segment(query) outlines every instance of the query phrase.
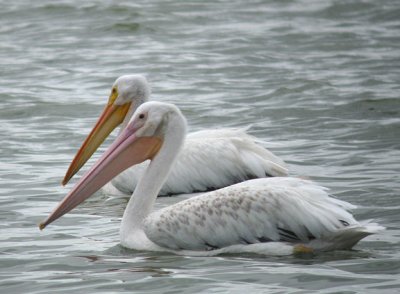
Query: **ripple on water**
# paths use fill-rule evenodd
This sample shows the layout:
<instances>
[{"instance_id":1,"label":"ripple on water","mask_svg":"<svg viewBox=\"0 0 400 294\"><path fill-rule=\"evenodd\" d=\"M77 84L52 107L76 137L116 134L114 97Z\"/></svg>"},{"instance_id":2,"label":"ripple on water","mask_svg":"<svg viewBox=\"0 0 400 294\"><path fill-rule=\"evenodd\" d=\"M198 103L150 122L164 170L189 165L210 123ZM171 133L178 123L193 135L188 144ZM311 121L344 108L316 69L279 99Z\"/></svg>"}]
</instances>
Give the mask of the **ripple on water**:
<instances>
[{"instance_id":1,"label":"ripple on water","mask_svg":"<svg viewBox=\"0 0 400 294\"><path fill-rule=\"evenodd\" d=\"M0 11L0 205L1 250L0 259L0 287L3 293L68 293L75 291L89 293L174 292L197 293L242 293L246 291L278 293L339 292L364 293L395 293L399 287L400 202L398 197L400 168L398 76L399 6L396 1L268 1L238 1L200 2L156 1L115 2L66 0L60 3L46 0L34 3L23 0L8 2ZM253 256L187 257L127 250L118 245L118 227L127 200L126 196L101 192L43 232L36 227L72 186L61 187L60 182L71 159L99 115L108 97L111 85L117 76L129 73L145 73L152 85L152 99L177 103L187 117L192 130L214 127L244 127L251 125L250 132L266 141L269 148L288 162L292 175L308 177L329 188L337 197L361 206L353 212L358 219L372 219L387 227L386 231L360 242L353 251L276 258ZM157 199L156 209L175 203L185 197Z\"/></svg>"}]
</instances>

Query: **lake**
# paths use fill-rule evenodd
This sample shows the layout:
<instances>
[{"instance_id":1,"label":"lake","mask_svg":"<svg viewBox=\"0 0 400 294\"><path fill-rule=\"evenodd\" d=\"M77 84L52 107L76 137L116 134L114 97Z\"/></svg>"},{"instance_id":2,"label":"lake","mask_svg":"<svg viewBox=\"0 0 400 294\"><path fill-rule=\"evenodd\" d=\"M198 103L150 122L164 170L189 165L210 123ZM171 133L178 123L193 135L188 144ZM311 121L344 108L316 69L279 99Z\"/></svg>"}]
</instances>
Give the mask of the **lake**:
<instances>
[{"instance_id":1,"label":"lake","mask_svg":"<svg viewBox=\"0 0 400 294\"><path fill-rule=\"evenodd\" d=\"M332 1L260 1L181 1L173 0L111 1L89 0L39 1L17 0L12 2L0 1L0 241L0 293L196 293L379 293L399 293L400 287L400 1ZM192 131L214 127L250 127L249 132L265 141L268 148L287 162L292 176L307 177L328 188L335 197L357 205L354 215L358 220L372 219L387 228L382 233L366 238L350 251L339 251L307 256L272 257L255 255L227 255L215 257L195 257L128 250L119 245L119 223L127 201L127 196L101 192L41 232L37 226L73 186L62 187L60 183L76 151L92 127L107 100L113 81L122 74L145 74L152 86L152 99L177 104L187 118ZM157 198L156 210L181 200L188 196ZM115 132L94 157L98 158L115 136Z\"/></svg>"}]
</instances>

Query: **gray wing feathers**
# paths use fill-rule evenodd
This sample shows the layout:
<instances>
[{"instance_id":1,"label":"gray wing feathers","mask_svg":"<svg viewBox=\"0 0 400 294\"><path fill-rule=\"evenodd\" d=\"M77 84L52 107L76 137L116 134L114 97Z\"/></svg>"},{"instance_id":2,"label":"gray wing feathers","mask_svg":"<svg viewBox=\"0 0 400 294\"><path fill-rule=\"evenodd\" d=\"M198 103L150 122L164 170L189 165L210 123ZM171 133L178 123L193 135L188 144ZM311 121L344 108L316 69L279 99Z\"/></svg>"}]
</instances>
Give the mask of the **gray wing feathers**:
<instances>
[{"instance_id":1,"label":"gray wing feathers","mask_svg":"<svg viewBox=\"0 0 400 294\"><path fill-rule=\"evenodd\" d=\"M153 213L144 221L144 230L149 239L161 246L173 249L205 250L219 248L235 244L245 244L272 241L301 241L306 242L313 238L323 238L343 226L342 220L350 224L357 224L353 217L345 210L353 207L348 203L329 197L325 190L307 181L290 178L270 178L249 181L189 199Z\"/></svg>"}]
</instances>

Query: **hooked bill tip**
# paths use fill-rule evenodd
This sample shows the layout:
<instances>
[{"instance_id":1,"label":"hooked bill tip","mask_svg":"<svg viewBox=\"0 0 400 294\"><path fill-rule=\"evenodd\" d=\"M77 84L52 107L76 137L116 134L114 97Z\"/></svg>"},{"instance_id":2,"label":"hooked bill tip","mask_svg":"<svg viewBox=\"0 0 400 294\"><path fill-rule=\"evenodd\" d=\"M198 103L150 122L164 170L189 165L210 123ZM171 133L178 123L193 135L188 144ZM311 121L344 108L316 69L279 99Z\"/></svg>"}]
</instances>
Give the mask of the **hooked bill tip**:
<instances>
[{"instance_id":1,"label":"hooked bill tip","mask_svg":"<svg viewBox=\"0 0 400 294\"><path fill-rule=\"evenodd\" d=\"M68 173L64 176L64 177L61 183L63 187L64 186L67 184L71 177L70 177Z\"/></svg>"},{"instance_id":2,"label":"hooked bill tip","mask_svg":"<svg viewBox=\"0 0 400 294\"><path fill-rule=\"evenodd\" d=\"M39 229L42 230L46 227L45 222L44 224L43 222L39 224Z\"/></svg>"}]
</instances>

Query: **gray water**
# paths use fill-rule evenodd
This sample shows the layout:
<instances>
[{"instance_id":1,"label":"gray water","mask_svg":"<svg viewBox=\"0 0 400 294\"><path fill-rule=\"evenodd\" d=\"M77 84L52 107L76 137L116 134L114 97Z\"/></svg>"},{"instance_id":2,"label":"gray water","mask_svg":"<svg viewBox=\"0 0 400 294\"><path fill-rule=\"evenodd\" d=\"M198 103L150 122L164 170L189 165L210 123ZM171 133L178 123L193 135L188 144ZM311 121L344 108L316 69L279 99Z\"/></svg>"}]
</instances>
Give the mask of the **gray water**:
<instances>
[{"instance_id":1,"label":"gray water","mask_svg":"<svg viewBox=\"0 0 400 294\"><path fill-rule=\"evenodd\" d=\"M231 1L126 1L74 0L56 1L0 0L0 293L206 293L398 293L400 286L400 99L400 5L397 0L333 1ZM119 246L119 222L128 198L99 192L87 202L41 232L37 227L72 186L62 187L60 182L74 154L100 114L115 78L121 74L145 73L152 85L152 99L176 103L188 119L192 131L212 127L245 127L251 125L250 132L269 143L267 147L287 162L294 176L306 176L329 188L335 196L359 206L354 212L357 219L372 219L387 227L386 231L363 240L351 251L339 251L309 256L271 257L252 255L236 255L205 258L126 250ZM181 200L182 196L158 199L156 209Z\"/></svg>"}]
</instances>

